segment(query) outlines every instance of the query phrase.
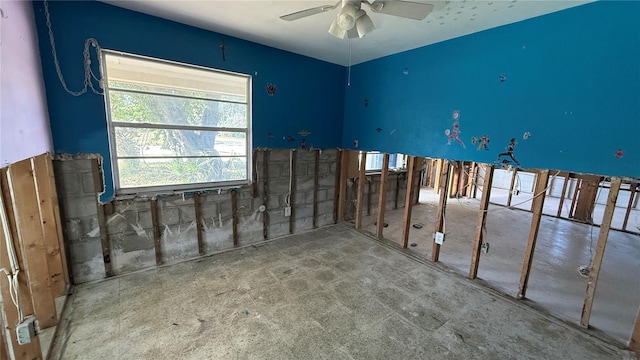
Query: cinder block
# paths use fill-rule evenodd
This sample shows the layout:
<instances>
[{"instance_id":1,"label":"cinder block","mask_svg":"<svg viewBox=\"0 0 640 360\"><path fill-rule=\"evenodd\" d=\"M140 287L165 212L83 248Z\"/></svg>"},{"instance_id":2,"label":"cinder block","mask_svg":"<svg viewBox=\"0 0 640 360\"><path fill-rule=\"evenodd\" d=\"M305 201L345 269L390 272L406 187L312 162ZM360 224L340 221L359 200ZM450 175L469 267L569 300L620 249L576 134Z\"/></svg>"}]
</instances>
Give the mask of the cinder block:
<instances>
[{"instance_id":1,"label":"cinder block","mask_svg":"<svg viewBox=\"0 0 640 360\"><path fill-rule=\"evenodd\" d=\"M268 174L268 178L269 180L279 178L283 175L282 165L278 163L274 163L270 162L269 165ZM288 171L287 174L288 176Z\"/></svg>"},{"instance_id":2,"label":"cinder block","mask_svg":"<svg viewBox=\"0 0 640 360\"><path fill-rule=\"evenodd\" d=\"M89 172L83 172L82 174L81 172L82 187L82 191L86 194L93 195L95 196L97 192L97 188L95 183L94 181L94 177L93 173Z\"/></svg>"},{"instance_id":3,"label":"cinder block","mask_svg":"<svg viewBox=\"0 0 640 360\"><path fill-rule=\"evenodd\" d=\"M268 210L276 209L280 208L284 206L284 201L281 202L281 197L278 195L268 195L268 200L266 206Z\"/></svg>"},{"instance_id":4,"label":"cinder block","mask_svg":"<svg viewBox=\"0 0 640 360\"><path fill-rule=\"evenodd\" d=\"M296 189L299 190L312 190L314 187L314 177L312 176L305 176L307 177L303 177L297 178L296 185Z\"/></svg>"},{"instance_id":5,"label":"cinder block","mask_svg":"<svg viewBox=\"0 0 640 360\"><path fill-rule=\"evenodd\" d=\"M180 223L180 212L179 208L175 207L165 207L159 211L158 220L162 226L169 225L169 226L176 225Z\"/></svg>"},{"instance_id":6,"label":"cinder block","mask_svg":"<svg viewBox=\"0 0 640 360\"><path fill-rule=\"evenodd\" d=\"M218 203L214 202L206 202L201 204L201 214L203 218L215 216L217 216L218 212Z\"/></svg>"},{"instance_id":7,"label":"cinder block","mask_svg":"<svg viewBox=\"0 0 640 360\"><path fill-rule=\"evenodd\" d=\"M295 216L296 222L300 219L313 216L313 206L311 205L303 205L301 206L296 206L295 209Z\"/></svg>"},{"instance_id":8,"label":"cinder block","mask_svg":"<svg viewBox=\"0 0 640 360\"><path fill-rule=\"evenodd\" d=\"M272 162L286 162L288 163L290 159L290 150L288 149L271 149L269 156L269 161Z\"/></svg>"},{"instance_id":9,"label":"cinder block","mask_svg":"<svg viewBox=\"0 0 640 360\"><path fill-rule=\"evenodd\" d=\"M323 214L328 213L333 214L334 208L334 206L333 201L326 201L322 202L319 202L318 205L318 214Z\"/></svg>"},{"instance_id":10,"label":"cinder block","mask_svg":"<svg viewBox=\"0 0 640 360\"><path fill-rule=\"evenodd\" d=\"M189 223L195 221L195 209L194 204L190 205L177 207L179 208L181 221L183 223Z\"/></svg>"},{"instance_id":11,"label":"cinder block","mask_svg":"<svg viewBox=\"0 0 640 360\"><path fill-rule=\"evenodd\" d=\"M73 173L92 172L92 162L98 161L94 159L74 159L72 160L54 160L53 163L55 167L64 172Z\"/></svg>"},{"instance_id":12,"label":"cinder block","mask_svg":"<svg viewBox=\"0 0 640 360\"><path fill-rule=\"evenodd\" d=\"M97 216L97 198L94 196L87 196L83 197L68 197L62 199L61 204L63 208L64 214L66 218L80 218L90 216Z\"/></svg>"},{"instance_id":13,"label":"cinder block","mask_svg":"<svg viewBox=\"0 0 640 360\"><path fill-rule=\"evenodd\" d=\"M331 187L332 189L335 185L335 175L328 175L326 176L320 176L318 177L318 181L319 187L323 187L326 188Z\"/></svg>"},{"instance_id":14,"label":"cinder block","mask_svg":"<svg viewBox=\"0 0 640 360\"><path fill-rule=\"evenodd\" d=\"M81 173L71 172L66 172L60 171L56 173L56 177L57 189L61 196L64 197L80 196L81 197L85 195L82 192L82 186Z\"/></svg>"},{"instance_id":15,"label":"cinder block","mask_svg":"<svg viewBox=\"0 0 640 360\"><path fill-rule=\"evenodd\" d=\"M270 194L280 194L284 195L288 193L289 187L289 183L288 178L286 179L270 179L268 183L269 187L268 192Z\"/></svg>"},{"instance_id":16,"label":"cinder block","mask_svg":"<svg viewBox=\"0 0 640 360\"><path fill-rule=\"evenodd\" d=\"M153 225L151 211L139 211L137 215L138 215L138 223L142 228L149 229L153 229Z\"/></svg>"},{"instance_id":17,"label":"cinder block","mask_svg":"<svg viewBox=\"0 0 640 360\"><path fill-rule=\"evenodd\" d=\"M83 263L91 260L95 258L103 258L101 241L100 237L94 237L90 238L86 238L81 241L68 243L69 251L70 255L70 259L72 263Z\"/></svg>"},{"instance_id":18,"label":"cinder block","mask_svg":"<svg viewBox=\"0 0 640 360\"><path fill-rule=\"evenodd\" d=\"M150 231L145 231L146 236L139 236L136 234L115 234L110 238L113 249L121 250L126 253L128 252L132 252L141 250L152 249L155 247L153 238Z\"/></svg>"}]
</instances>

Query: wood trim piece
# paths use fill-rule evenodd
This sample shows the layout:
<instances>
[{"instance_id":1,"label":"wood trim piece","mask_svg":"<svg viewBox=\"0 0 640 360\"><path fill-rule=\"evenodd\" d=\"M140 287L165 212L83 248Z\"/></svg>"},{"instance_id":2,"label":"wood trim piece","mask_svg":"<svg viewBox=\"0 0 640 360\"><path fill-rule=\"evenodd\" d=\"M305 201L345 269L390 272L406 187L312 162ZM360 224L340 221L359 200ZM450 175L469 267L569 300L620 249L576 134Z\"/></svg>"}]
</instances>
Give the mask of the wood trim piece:
<instances>
[{"instance_id":1,"label":"wood trim piece","mask_svg":"<svg viewBox=\"0 0 640 360\"><path fill-rule=\"evenodd\" d=\"M157 199L151 199L150 204L153 230L154 241L154 245L156 261L157 266L163 263L162 257L161 238L161 234L159 226L160 226L159 221L159 214L158 216L159 211L158 206Z\"/></svg>"},{"instance_id":2,"label":"wood trim piece","mask_svg":"<svg viewBox=\"0 0 640 360\"><path fill-rule=\"evenodd\" d=\"M469 174L468 174L466 187L465 196L468 198L470 198L473 192L474 180L474 174L476 166L476 162L471 162L469 166Z\"/></svg>"},{"instance_id":3,"label":"wood trim piece","mask_svg":"<svg viewBox=\"0 0 640 360\"><path fill-rule=\"evenodd\" d=\"M440 195L435 227L435 232L444 232L446 208L448 196L447 195L449 191L448 186L449 182L447 180L449 177L449 171L451 167L448 161L445 160L442 164L442 170L440 173L441 181L435 181L443 187L440 190ZM441 245L438 244L433 241L432 248L432 261L437 262L439 261L439 257Z\"/></svg>"},{"instance_id":4,"label":"wood trim piece","mask_svg":"<svg viewBox=\"0 0 640 360\"><path fill-rule=\"evenodd\" d=\"M515 182L517 175L517 169L514 168L513 171L510 183L509 191L507 199L507 203L506 206L509 207L511 206L512 198ZM536 193L535 191L534 194Z\"/></svg>"},{"instance_id":5,"label":"wood trim piece","mask_svg":"<svg viewBox=\"0 0 640 360\"><path fill-rule=\"evenodd\" d=\"M402 248L407 248L408 244L411 222L412 210L415 191L416 175L416 169L418 162L416 156L409 156L408 162L407 187L405 199L404 216L403 220L402 243Z\"/></svg>"},{"instance_id":6,"label":"wood trim piece","mask_svg":"<svg viewBox=\"0 0 640 360\"><path fill-rule=\"evenodd\" d=\"M64 239L62 222L60 213L59 202L56 185L51 154L47 153L46 156L47 161L45 162L46 166L47 176L49 180L49 184L51 191L51 206L53 207L54 219L56 225L58 244L60 251L60 255L62 263L64 281L66 285L64 294L56 294L59 296L66 294L71 284L66 247Z\"/></svg>"},{"instance_id":7,"label":"wood trim piece","mask_svg":"<svg viewBox=\"0 0 640 360\"><path fill-rule=\"evenodd\" d=\"M576 185L573 195L572 201L569 212L568 217L569 218L573 218L574 216L574 211L579 192L582 185L582 179L576 179L576 181L575 185Z\"/></svg>"},{"instance_id":8,"label":"wood trim piece","mask_svg":"<svg viewBox=\"0 0 640 360\"><path fill-rule=\"evenodd\" d=\"M289 218L289 233L292 234L294 233L295 225L295 211L296 205L295 207L296 185L296 167L297 153L295 149L290 149L290 165L291 187L289 197L289 205L291 208L291 214Z\"/></svg>"},{"instance_id":9,"label":"wood trim piece","mask_svg":"<svg viewBox=\"0 0 640 360\"><path fill-rule=\"evenodd\" d=\"M625 214L624 220L623 221L622 230L626 230L631 211L633 207L634 198L635 198L637 190L638 184L636 183L632 183L634 184L630 184L630 193L629 200Z\"/></svg>"},{"instance_id":10,"label":"wood trim piece","mask_svg":"<svg viewBox=\"0 0 640 360\"><path fill-rule=\"evenodd\" d=\"M597 243L591 264L591 268L589 274L589 279L587 285L587 289L582 311L581 320L581 326L588 327L596 289L600 270L602 263L613 216L618 195L621 185L621 178L613 177L611 180L611 185L600 229Z\"/></svg>"},{"instance_id":11,"label":"wood trim piece","mask_svg":"<svg viewBox=\"0 0 640 360\"><path fill-rule=\"evenodd\" d=\"M336 150L336 168L335 175L334 198L334 204L333 208L334 212L334 224L337 224L339 220L339 216L340 190L341 165L342 155L343 150Z\"/></svg>"},{"instance_id":12,"label":"wood trim piece","mask_svg":"<svg viewBox=\"0 0 640 360\"><path fill-rule=\"evenodd\" d=\"M269 178L269 159L270 157L269 150L263 150L263 204L267 210L269 208L268 204L269 188L268 180ZM267 241L269 234L268 228L269 229L270 220L268 211L262 212L263 224L263 239Z\"/></svg>"},{"instance_id":13,"label":"wood trim piece","mask_svg":"<svg viewBox=\"0 0 640 360\"><path fill-rule=\"evenodd\" d=\"M362 226L362 211L364 199L364 188L366 180L366 152L361 152L360 155L359 172L357 194L356 208L355 223L355 228L359 230Z\"/></svg>"},{"instance_id":14,"label":"wood trim piece","mask_svg":"<svg viewBox=\"0 0 640 360\"><path fill-rule=\"evenodd\" d=\"M252 165L252 196L253 198L257 198L259 196L258 185L257 171L257 167L258 149L253 150Z\"/></svg>"},{"instance_id":15,"label":"wood trim piece","mask_svg":"<svg viewBox=\"0 0 640 360\"><path fill-rule=\"evenodd\" d=\"M436 162L436 174L434 178L434 186L433 184L434 193L438 194L440 190L440 184L441 174L443 167L443 159L437 159Z\"/></svg>"},{"instance_id":16,"label":"wood trim piece","mask_svg":"<svg viewBox=\"0 0 640 360\"><path fill-rule=\"evenodd\" d=\"M378 206L377 222L376 229L376 234L380 239L383 235L384 223L384 219L386 204L386 184L388 177L389 157L389 153L383 153L383 161L381 171L380 184Z\"/></svg>"},{"instance_id":17,"label":"wood trim piece","mask_svg":"<svg viewBox=\"0 0 640 360\"><path fill-rule=\"evenodd\" d=\"M197 239L198 251L199 255L205 255L206 251L205 247L204 234L204 229L201 208L201 197L200 193L194 193L194 204L195 216L197 235Z\"/></svg>"},{"instance_id":18,"label":"wood trim piece","mask_svg":"<svg viewBox=\"0 0 640 360\"><path fill-rule=\"evenodd\" d=\"M485 172L478 218L478 222L476 228L471 263L469 274L469 279L475 279L477 276L481 251L481 247L483 242L483 229L486 224L487 215L494 171L494 165L485 165Z\"/></svg>"},{"instance_id":19,"label":"wood trim piece","mask_svg":"<svg viewBox=\"0 0 640 360\"><path fill-rule=\"evenodd\" d=\"M239 245L238 221L238 193L237 189L231 189L230 193L231 193L232 218L232 229L233 243L234 247L238 247Z\"/></svg>"},{"instance_id":20,"label":"wood trim piece","mask_svg":"<svg viewBox=\"0 0 640 360\"><path fill-rule=\"evenodd\" d=\"M517 298L521 299L525 298L527 288L535 250L540 223L543 213L543 209L549 175L549 170L541 170L537 175L534 191L534 195L532 209L533 213L527 245L525 253L517 297Z\"/></svg>"}]
</instances>

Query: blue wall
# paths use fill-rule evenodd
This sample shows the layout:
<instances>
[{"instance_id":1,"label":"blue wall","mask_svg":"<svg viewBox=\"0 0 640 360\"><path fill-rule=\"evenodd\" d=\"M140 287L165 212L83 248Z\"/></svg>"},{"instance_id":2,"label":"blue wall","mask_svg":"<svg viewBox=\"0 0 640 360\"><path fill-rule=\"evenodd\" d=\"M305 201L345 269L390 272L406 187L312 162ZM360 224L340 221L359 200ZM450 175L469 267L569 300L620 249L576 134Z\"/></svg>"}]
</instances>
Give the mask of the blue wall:
<instances>
[{"instance_id":1,"label":"blue wall","mask_svg":"<svg viewBox=\"0 0 640 360\"><path fill-rule=\"evenodd\" d=\"M87 38L94 37L103 48L249 74L253 76L253 147L284 148L299 146L301 138L298 132L308 130L311 134L306 137L307 144L319 148L339 147L341 140L339 134L342 127L345 72L344 67L276 49L93 1L48 2L59 60L65 80L71 90L80 90L83 79L83 44ZM59 153L100 153L105 159L106 192L101 200L109 200L113 195L104 98L91 92L76 98L66 93L59 82L55 69L46 26L43 3L34 1L34 6L55 151ZM264 88L270 82L277 86L277 93L270 97ZM226 45L226 61L223 62L219 45L222 40ZM285 136L296 136L296 142L286 142Z\"/></svg>"},{"instance_id":2,"label":"blue wall","mask_svg":"<svg viewBox=\"0 0 640 360\"><path fill-rule=\"evenodd\" d=\"M518 143L513 154L524 168L546 168L598 174L640 177L640 25L640 2L615 1L593 3L360 64L352 68L351 85L346 89L343 147L353 148L353 140L358 139L360 149L493 163L514 137ZM453 140L448 146L445 130L452 129L454 111L459 111L460 138L466 149ZM489 136L488 152L471 143L472 137L480 138L483 134ZM620 148L625 155L619 159L614 154ZM532 135L525 141L525 132ZM501 158L513 162L507 155ZM500 74L506 77L501 83Z\"/></svg>"}]
</instances>

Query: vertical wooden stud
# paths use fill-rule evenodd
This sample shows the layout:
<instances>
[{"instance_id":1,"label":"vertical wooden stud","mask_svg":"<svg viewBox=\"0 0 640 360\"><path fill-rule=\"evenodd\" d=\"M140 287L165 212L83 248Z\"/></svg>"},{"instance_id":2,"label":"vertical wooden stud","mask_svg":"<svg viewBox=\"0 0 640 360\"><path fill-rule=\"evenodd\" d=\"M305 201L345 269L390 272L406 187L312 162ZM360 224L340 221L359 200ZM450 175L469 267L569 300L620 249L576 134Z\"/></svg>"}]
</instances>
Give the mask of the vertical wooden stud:
<instances>
[{"instance_id":1,"label":"vertical wooden stud","mask_svg":"<svg viewBox=\"0 0 640 360\"><path fill-rule=\"evenodd\" d=\"M561 217L562 212L564 203L564 201L566 194L567 187L570 180L569 174L568 172L564 178L563 185L561 192L557 214L557 217Z\"/></svg>"},{"instance_id":2,"label":"vertical wooden stud","mask_svg":"<svg viewBox=\"0 0 640 360\"><path fill-rule=\"evenodd\" d=\"M362 211L364 199L364 188L366 180L366 152L361 152L360 155L359 172L357 194L356 208L355 223L355 228L359 230L362 226Z\"/></svg>"},{"instance_id":3,"label":"vertical wooden stud","mask_svg":"<svg viewBox=\"0 0 640 360\"><path fill-rule=\"evenodd\" d=\"M269 158L269 150L263 150L263 204L267 210L269 208L268 204L269 188L268 182ZM263 222L263 239L267 241L269 233L268 231L270 220L268 211L262 212Z\"/></svg>"},{"instance_id":4,"label":"vertical wooden stud","mask_svg":"<svg viewBox=\"0 0 640 360\"><path fill-rule=\"evenodd\" d=\"M312 220L313 228L317 228L318 204L318 199L319 177L319 162L320 150L316 149L314 152L314 177L313 200L313 213Z\"/></svg>"},{"instance_id":5,"label":"vertical wooden stud","mask_svg":"<svg viewBox=\"0 0 640 360\"><path fill-rule=\"evenodd\" d=\"M514 188L515 183L517 175L517 169L514 168L513 171L509 188L509 194L508 192L507 202L506 206L509 207L511 206L512 199Z\"/></svg>"},{"instance_id":6,"label":"vertical wooden stud","mask_svg":"<svg viewBox=\"0 0 640 360\"><path fill-rule=\"evenodd\" d=\"M334 223L337 224L339 220L339 204L341 200L340 196L341 172L342 167L341 164L342 158L342 154L343 150L337 150L336 155L336 168L335 175L334 198Z\"/></svg>"},{"instance_id":7,"label":"vertical wooden stud","mask_svg":"<svg viewBox=\"0 0 640 360\"><path fill-rule=\"evenodd\" d=\"M605 251L609 232L618 195L621 185L621 178L613 177L611 180L611 184L599 234L597 243L591 264L591 268L589 274L589 279L587 285L587 289L582 311L581 320L580 322L582 326L588 327L597 284L600 270Z\"/></svg>"},{"instance_id":8,"label":"vertical wooden stud","mask_svg":"<svg viewBox=\"0 0 640 360\"><path fill-rule=\"evenodd\" d=\"M414 195L415 191L416 175L416 168L418 163L415 156L409 156L408 162L407 187L405 201L403 224L402 239L402 247L407 248L408 244L411 222L412 211Z\"/></svg>"},{"instance_id":9,"label":"vertical wooden stud","mask_svg":"<svg viewBox=\"0 0 640 360\"><path fill-rule=\"evenodd\" d=\"M458 185L459 185L460 168L462 163L457 161L452 163L451 167L449 170L450 173L449 178L449 196L453 198L454 197L459 197L458 194L459 189Z\"/></svg>"},{"instance_id":10,"label":"vertical wooden stud","mask_svg":"<svg viewBox=\"0 0 640 360\"><path fill-rule=\"evenodd\" d=\"M421 184L421 180L426 171L423 168L424 162L424 158L416 157L414 161L416 166L415 175L417 179L414 180L413 199L413 203L414 205L419 203L420 195Z\"/></svg>"},{"instance_id":11,"label":"vertical wooden stud","mask_svg":"<svg viewBox=\"0 0 640 360\"><path fill-rule=\"evenodd\" d=\"M26 272L33 303L34 313L40 324L41 328L47 328L57 324L57 318L54 297L50 284L50 278L48 269L45 243L42 231L42 221L40 217L35 180L33 176L33 169L31 160L27 159L9 166L8 175L11 198L15 219L19 244L21 248L24 265L22 270Z\"/></svg>"},{"instance_id":12,"label":"vertical wooden stud","mask_svg":"<svg viewBox=\"0 0 640 360\"><path fill-rule=\"evenodd\" d=\"M47 174L49 179L51 192L51 202L54 212L55 222L58 234L57 239L58 237L59 246L63 268L63 272L64 280L67 285L67 289L71 284L67 253L64 239L62 223L60 214L59 201L55 180L52 159L50 154L47 154L47 162L46 160Z\"/></svg>"},{"instance_id":13,"label":"vertical wooden stud","mask_svg":"<svg viewBox=\"0 0 640 360\"><path fill-rule=\"evenodd\" d=\"M398 209L399 194L400 186L400 173L395 173L396 177L394 193L394 209Z\"/></svg>"},{"instance_id":14,"label":"vertical wooden stud","mask_svg":"<svg viewBox=\"0 0 640 360\"><path fill-rule=\"evenodd\" d=\"M582 184L582 179L576 179L575 188L573 195L572 201L569 212L568 217L569 218L573 218L574 214L574 211L579 192Z\"/></svg>"},{"instance_id":15,"label":"vertical wooden stud","mask_svg":"<svg viewBox=\"0 0 640 360\"><path fill-rule=\"evenodd\" d=\"M195 220L196 221L197 239L198 251L199 255L205 255L206 251L205 249L204 234L204 229L201 208L201 197L200 193L196 193L194 196ZM255 153L254 158L255 160ZM256 184L256 182L253 183Z\"/></svg>"},{"instance_id":16,"label":"vertical wooden stud","mask_svg":"<svg viewBox=\"0 0 640 360\"><path fill-rule=\"evenodd\" d=\"M445 160L442 164L442 170L440 173L441 181L436 181L443 187L440 190L440 195L435 227L435 232L444 232L446 208L449 189L448 188L449 183L447 180L449 176L449 171L451 167L448 161ZM437 262L439 261L439 256L441 245L434 242L432 246L432 261Z\"/></svg>"},{"instance_id":17,"label":"vertical wooden stud","mask_svg":"<svg viewBox=\"0 0 640 360\"><path fill-rule=\"evenodd\" d=\"M372 191L373 185L373 184L371 180L369 179L366 181L368 182L367 189L367 215L371 215L371 208L373 189Z\"/></svg>"},{"instance_id":18,"label":"vertical wooden stud","mask_svg":"<svg viewBox=\"0 0 640 360\"><path fill-rule=\"evenodd\" d=\"M622 230L626 230L630 214L632 210L633 206L634 199L636 194L638 184L636 183L632 183L634 184L630 184L630 191L629 200L624 219L623 221Z\"/></svg>"},{"instance_id":19,"label":"vertical wooden stud","mask_svg":"<svg viewBox=\"0 0 640 360\"><path fill-rule=\"evenodd\" d=\"M473 192L473 190L475 174L476 163L472 161L469 167L469 173L467 179L466 189L465 196L468 198L470 198Z\"/></svg>"},{"instance_id":20,"label":"vertical wooden stud","mask_svg":"<svg viewBox=\"0 0 640 360\"><path fill-rule=\"evenodd\" d=\"M162 258L161 240L161 236L159 218L159 212L157 199L152 199L150 202L152 222L153 228L154 244L156 260L156 265L161 265L163 261Z\"/></svg>"},{"instance_id":21,"label":"vertical wooden stud","mask_svg":"<svg viewBox=\"0 0 640 360\"><path fill-rule=\"evenodd\" d=\"M258 181L257 174L258 176L257 167L258 150L254 149L253 153L252 162L252 197L256 199L259 195L258 186Z\"/></svg>"},{"instance_id":22,"label":"vertical wooden stud","mask_svg":"<svg viewBox=\"0 0 640 360\"><path fill-rule=\"evenodd\" d=\"M231 191L232 219L232 229L233 243L234 247L238 247L239 245L238 221L238 193L237 189L232 189Z\"/></svg>"},{"instance_id":23,"label":"vertical wooden stud","mask_svg":"<svg viewBox=\"0 0 640 360\"><path fill-rule=\"evenodd\" d=\"M342 150L341 153L340 167L339 184L338 221L342 221L345 220L345 216L347 200L346 198L347 188L348 171L349 161L349 150Z\"/></svg>"},{"instance_id":24,"label":"vertical wooden stud","mask_svg":"<svg viewBox=\"0 0 640 360\"><path fill-rule=\"evenodd\" d=\"M377 237L383 237L384 219L386 204L386 184L388 177L389 158L389 154L385 153L383 156L383 162L381 172L380 185L378 205L377 223L376 232Z\"/></svg>"},{"instance_id":25,"label":"vertical wooden stud","mask_svg":"<svg viewBox=\"0 0 640 360\"><path fill-rule=\"evenodd\" d=\"M433 190L434 188L434 193L438 194L440 190L441 173L443 169L443 159L437 159L436 162L436 174L434 178L434 183ZM448 178L444 180L446 181Z\"/></svg>"},{"instance_id":26,"label":"vertical wooden stud","mask_svg":"<svg viewBox=\"0 0 640 360\"><path fill-rule=\"evenodd\" d=\"M487 214L491 190L494 171L494 165L485 165L485 172L478 218L478 222L476 228L469 277L471 279L475 279L477 276L481 251L481 247L483 242L483 230L486 225Z\"/></svg>"},{"instance_id":27,"label":"vertical wooden stud","mask_svg":"<svg viewBox=\"0 0 640 360\"><path fill-rule=\"evenodd\" d=\"M291 209L291 214L289 218L289 233L292 234L294 233L295 223L295 211L296 205L295 207L296 185L296 157L297 153L295 149L290 149L290 165L291 187L289 197L289 205Z\"/></svg>"},{"instance_id":28,"label":"vertical wooden stud","mask_svg":"<svg viewBox=\"0 0 640 360\"><path fill-rule=\"evenodd\" d=\"M634 327L632 331L631 337L629 343L629 349L636 352L640 352L640 309L637 314Z\"/></svg>"},{"instance_id":29,"label":"vertical wooden stud","mask_svg":"<svg viewBox=\"0 0 640 360\"><path fill-rule=\"evenodd\" d=\"M525 297L537 240L538 233L540 225L546 193L547 184L549 177L549 170L543 170L538 172L534 189L534 194L532 210L533 212L526 250L525 253L517 297L521 299Z\"/></svg>"}]
</instances>

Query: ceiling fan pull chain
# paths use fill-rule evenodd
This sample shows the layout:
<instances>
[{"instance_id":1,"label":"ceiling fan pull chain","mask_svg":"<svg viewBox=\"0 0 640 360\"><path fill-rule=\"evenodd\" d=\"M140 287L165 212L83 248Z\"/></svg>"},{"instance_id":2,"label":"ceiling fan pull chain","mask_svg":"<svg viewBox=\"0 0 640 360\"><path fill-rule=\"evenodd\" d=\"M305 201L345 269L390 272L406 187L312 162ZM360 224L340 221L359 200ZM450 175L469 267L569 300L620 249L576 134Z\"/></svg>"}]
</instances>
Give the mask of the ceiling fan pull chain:
<instances>
[{"instance_id":1,"label":"ceiling fan pull chain","mask_svg":"<svg viewBox=\"0 0 640 360\"><path fill-rule=\"evenodd\" d=\"M351 80L351 53L352 55L351 46L351 40L350 38L348 39L349 45L349 53L348 70L348 81L347 85L350 86Z\"/></svg>"}]
</instances>

